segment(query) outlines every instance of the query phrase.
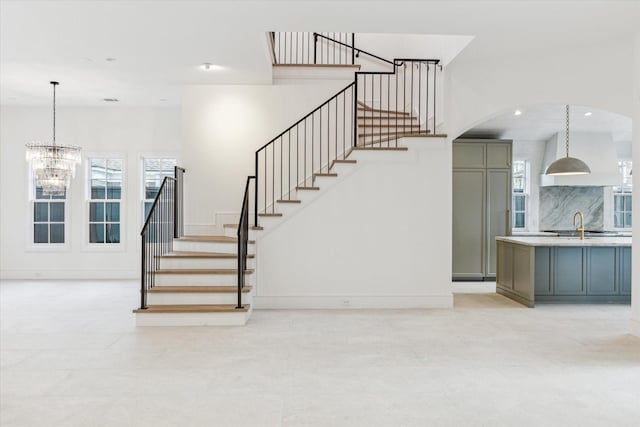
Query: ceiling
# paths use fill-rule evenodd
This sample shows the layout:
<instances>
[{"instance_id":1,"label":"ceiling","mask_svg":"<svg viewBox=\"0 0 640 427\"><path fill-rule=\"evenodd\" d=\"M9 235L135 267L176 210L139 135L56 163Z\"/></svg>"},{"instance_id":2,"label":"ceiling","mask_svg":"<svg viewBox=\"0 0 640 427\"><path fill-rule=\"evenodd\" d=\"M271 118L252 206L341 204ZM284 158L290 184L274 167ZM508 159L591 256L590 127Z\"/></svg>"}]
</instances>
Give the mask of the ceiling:
<instances>
[{"instance_id":1,"label":"ceiling","mask_svg":"<svg viewBox=\"0 0 640 427\"><path fill-rule=\"evenodd\" d=\"M502 113L464 133L462 137L500 138L527 141L545 141L555 134L565 130L566 123L566 116L565 105L537 105L517 108L522 114L516 115L514 110ZM618 114L598 109L581 106L570 106L570 133L585 132L593 132L610 133L614 141L632 141L632 122L631 118Z\"/></svg>"},{"instance_id":2,"label":"ceiling","mask_svg":"<svg viewBox=\"0 0 640 427\"><path fill-rule=\"evenodd\" d=\"M265 36L266 31L352 31L358 33L380 33L473 36L473 40L460 56L470 61L518 53L534 55L547 49L549 45L570 48L603 39L630 36L637 32L640 19L640 1L492 1L475 0L457 1L318 1L314 0L252 1L159 0L99 1L27 1L0 0L0 103L14 105L49 104L51 95L48 81L60 80L59 99L61 105L104 105L103 98L118 98L120 106L180 104L183 86L195 84L270 84L271 66ZM222 66L218 71L204 72L197 67L205 61Z\"/></svg>"}]
</instances>

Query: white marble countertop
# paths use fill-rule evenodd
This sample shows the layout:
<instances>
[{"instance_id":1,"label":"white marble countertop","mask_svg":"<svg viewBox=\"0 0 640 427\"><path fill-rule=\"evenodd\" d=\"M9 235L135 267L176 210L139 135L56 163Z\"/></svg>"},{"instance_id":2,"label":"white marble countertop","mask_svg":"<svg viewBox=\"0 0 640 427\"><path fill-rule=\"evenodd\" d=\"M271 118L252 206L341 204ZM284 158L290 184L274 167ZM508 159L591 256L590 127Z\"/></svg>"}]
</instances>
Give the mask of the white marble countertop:
<instances>
[{"instance_id":1,"label":"white marble countertop","mask_svg":"<svg viewBox=\"0 0 640 427\"><path fill-rule=\"evenodd\" d=\"M585 237L584 241L577 237L562 237L540 236L502 236L495 239L501 241L528 246L599 246L612 247L621 246L630 247L632 244L632 237Z\"/></svg>"}]
</instances>

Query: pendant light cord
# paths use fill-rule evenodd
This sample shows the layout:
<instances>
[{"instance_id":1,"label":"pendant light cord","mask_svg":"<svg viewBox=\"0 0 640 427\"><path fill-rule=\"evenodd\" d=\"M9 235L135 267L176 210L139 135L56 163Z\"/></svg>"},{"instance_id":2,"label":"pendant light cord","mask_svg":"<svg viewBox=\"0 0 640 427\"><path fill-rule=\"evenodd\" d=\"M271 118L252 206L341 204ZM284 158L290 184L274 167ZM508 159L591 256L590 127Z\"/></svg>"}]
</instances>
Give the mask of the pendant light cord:
<instances>
[{"instance_id":1,"label":"pendant light cord","mask_svg":"<svg viewBox=\"0 0 640 427\"><path fill-rule=\"evenodd\" d=\"M569 155L569 132L570 112L570 106L566 104L566 148L566 156L568 159Z\"/></svg>"}]
</instances>

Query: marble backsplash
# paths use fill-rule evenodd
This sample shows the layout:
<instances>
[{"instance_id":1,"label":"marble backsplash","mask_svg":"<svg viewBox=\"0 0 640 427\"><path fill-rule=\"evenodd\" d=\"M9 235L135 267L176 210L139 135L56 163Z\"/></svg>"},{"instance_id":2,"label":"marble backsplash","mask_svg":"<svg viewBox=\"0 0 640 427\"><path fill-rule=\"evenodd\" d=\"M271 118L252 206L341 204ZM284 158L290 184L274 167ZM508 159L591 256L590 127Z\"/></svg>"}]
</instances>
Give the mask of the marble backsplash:
<instances>
[{"instance_id":1,"label":"marble backsplash","mask_svg":"<svg viewBox=\"0 0 640 427\"><path fill-rule=\"evenodd\" d=\"M585 224L584 223L585 230L595 230L600 231L604 230L604 187L600 187L590 186L586 187L564 186L553 186L551 187L540 187L540 194L539 210L540 220L539 230L567 230L574 229L573 222L573 216L576 211L583 211Z\"/></svg>"}]
</instances>

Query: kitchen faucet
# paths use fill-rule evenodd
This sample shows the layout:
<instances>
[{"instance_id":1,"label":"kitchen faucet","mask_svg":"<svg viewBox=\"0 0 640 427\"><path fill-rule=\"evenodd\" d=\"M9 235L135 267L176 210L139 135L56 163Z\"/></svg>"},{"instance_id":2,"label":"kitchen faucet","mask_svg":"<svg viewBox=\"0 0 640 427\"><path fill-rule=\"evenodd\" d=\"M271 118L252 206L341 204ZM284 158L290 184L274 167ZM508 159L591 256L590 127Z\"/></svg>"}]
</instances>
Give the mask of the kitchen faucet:
<instances>
[{"instance_id":1,"label":"kitchen faucet","mask_svg":"<svg viewBox=\"0 0 640 427\"><path fill-rule=\"evenodd\" d=\"M573 224L577 231L580 231L580 239L584 241L584 217L582 211L578 211L574 214L573 219ZM576 219L579 215L580 219L580 226L576 228Z\"/></svg>"}]
</instances>

